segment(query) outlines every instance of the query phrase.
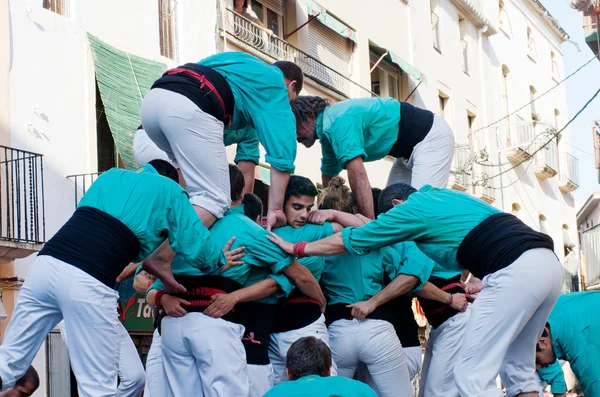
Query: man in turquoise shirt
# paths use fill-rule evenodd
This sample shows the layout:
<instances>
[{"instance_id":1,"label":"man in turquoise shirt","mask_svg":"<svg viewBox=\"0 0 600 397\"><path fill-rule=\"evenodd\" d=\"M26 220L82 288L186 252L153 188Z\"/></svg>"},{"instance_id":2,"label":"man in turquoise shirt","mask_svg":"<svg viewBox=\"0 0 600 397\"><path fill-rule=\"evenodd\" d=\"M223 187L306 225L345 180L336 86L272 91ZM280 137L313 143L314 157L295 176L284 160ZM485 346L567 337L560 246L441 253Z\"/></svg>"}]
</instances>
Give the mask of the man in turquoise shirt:
<instances>
[{"instance_id":1,"label":"man in turquoise shirt","mask_svg":"<svg viewBox=\"0 0 600 397\"><path fill-rule=\"evenodd\" d=\"M500 374L509 396L537 396L534 355L535 345L562 286L562 266L553 252L553 243L550 237L533 230L512 215L503 213L480 200L464 193L425 186L418 191L405 184L394 184L383 190L379 199L381 216L361 228L346 228L342 232L321 241L296 245L296 256L316 256L338 255L347 251L354 255L365 255L371 250L403 241L414 241L422 252L446 269L460 271L467 269L475 276L483 280L484 288L472 308L463 344L454 373L460 393L463 397L502 396L494 380ZM294 252L294 244L278 242L286 252Z\"/></svg>"},{"instance_id":2,"label":"man in turquoise shirt","mask_svg":"<svg viewBox=\"0 0 600 397\"><path fill-rule=\"evenodd\" d=\"M600 343L598 339L600 332L600 320L597 315L600 307L600 292L590 291L565 294L559 297L551 313L543 334L537 345L536 360L538 365L544 367L552 364L558 359L569 361L571 368L581 385L583 394L587 396L593 396L600 395Z\"/></svg>"},{"instance_id":3,"label":"man in turquoise shirt","mask_svg":"<svg viewBox=\"0 0 600 397\"><path fill-rule=\"evenodd\" d=\"M187 194L177 183L177 173L171 165L161 160L157 160L135 171L113 169L100 176L85 194L73 216L45 245L32 266L26 282L22 287L18 303L6 332L4 342L0 347L0 378L4 389L11 387L17 379L24 374L49 331L63 319L69 331L69 351L71 364L78 381L80 395L85 397L99 395L115 396L117 392L117 357L120 341L118 337L117 292L113 289L118 275L132 261L140 261L152 252L167 238L173 250L182 257L207 271L217 271L223 263L220 248L208 249L210 234L200 221L189 203Z\"/></svg>"},{"instance_id":4,"label":"man in turquoise shirt","mask_svg":"<svg viewBox=\"0 0 600 397\"><path fill-rule=\"evenodd\" d=\"M356 197L359 210L363 215L373 219L376 205L373 201L368 177L363 162L376 161L388 155L396 158L388 179L388 184L403 182L418 188L426 184L444 188L447 184L454 150L454 138L451 129L443 119L426 110L417 108L406 102L399 102L392 98L366 98L347 100L330 106L329 101L319 97L299 97L291 106L296 117L298 142L309 148L319 139L322 151L321 171L323 178L323 185L327 186L330 179L344 169L348 171L350 186Z\"/></svg>"},{"instance_id":5,"label":"man in turquoise shirt","mask_svg":"<svg viewBox=\"0 0 600 397\"><path fill-rule=\"evenodd\" d=\"M290 382L281 383L268 392L264 397L330 397L334 395L342 397L377 397L376 393L368 386L355 380L336 376L330 376L331 361L331 353L328 346L322 341L314 337L303 337L294 342L288 350L286 364L286 371Z\"/></svg>"},{"instance_id":6,"label":"man in turquoise shirt","mask_svg":"<svg viewBox=\"0 0 600 397\"><path fill-rule=\"evenodd\" d=\"M192 203L207 228L217 219L221 218L229 206L229 193L226 156L223 141L226 136L233 138L230 133L225 134L224 129L239 130L249 126L254 129L259 141L266 149L266 161L272 165L268 220L269 229L277 224L284 224L283 208L283 197L289 176L294 170L296 151L294 119L289 102L293 101L302 88L303 76L301 69L292 62L280 61L270 65L256 57L242 52L224 52L206 58L197 63L189 63L168 71L156 81L144 99L142 106L142 122L150 138L172 158L176 159L183 172Z\"/></svg>"}]
</instances>

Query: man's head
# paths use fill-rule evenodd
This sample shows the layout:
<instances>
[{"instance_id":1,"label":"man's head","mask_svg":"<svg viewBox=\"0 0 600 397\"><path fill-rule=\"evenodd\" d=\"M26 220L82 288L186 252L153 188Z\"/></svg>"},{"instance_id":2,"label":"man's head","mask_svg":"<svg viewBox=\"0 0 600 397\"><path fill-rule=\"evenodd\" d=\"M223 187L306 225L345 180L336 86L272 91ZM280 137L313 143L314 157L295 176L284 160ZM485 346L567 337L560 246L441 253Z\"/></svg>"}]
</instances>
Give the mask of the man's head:
<instances>
[{"instance_id":1,"label":"man's head","mask_svg":"<svg viewBox=\"0 0 600 397\"><path fill-rule=\"evenodd\" d=\"M285 84L288 90L288 97L290 102L294 101L301 91L303 86L303 73L299 66L292 62L288 61L278 61L273 64L283 72Z\"/></svg>"},{"instance_id":2,"label":"man's head","mask_svg":"<svg viewBox=\"0 0 600 397\"><path fill-rule=\"evenodd\" d=\"M1 397L27 397L32 395L38 388L40 383L38 374L36 370L31 365L26 372L16 383L13 387L0 394Z\"/></svg>"},{"instance_id":3,"label":"man's head","mask_svg":"<svg viewBox=\"0 0 600 397\"><path fill-rule=\"evenodd\" d=\"M251 193L246 193L243 198L242 203L244 206L244 214L261 226L262 215L263 211L263 205L261 199L257 196Z\"/></svg>"},{"instance_id":4,"label":"man's head","mask_svg":"<svg viewBox=\"0 0 600 397\"><path fill-rule=\"evenodd\" d=\"M330 105L330 101L326 99L316 96L302 96L297 98L291 105L294 114L296 119L297 141L308 148L314 144L317 138L316 131L316 119L318 115L324 111L326 107Z\"/></svg>"},{"instance_id":5,"label":"man's head","mask_svg":"<svg viewBox=\"0 0 600 397\"><path fill-rule=\"evenodd\" d=\"M290 178L285 194L284 205L284 211L288 225L296 228L304 226L315 203L315 199L318 193L316 186L307 178L293 174Z\"/></svg>"},{"instance_id":6,"label":"man's head","mask_svg":"<svg viewBox=\"0 0 600 397\"><path fill-rule=\"evenodd\" d=\"M556 357L554 352L549 324L547 324L536 346L536 367L546 367L552 364L556 361Z\"/></svg>"},{"instance_id":7,"label":"man's head","mask_svg":"<svg viewBox=\"0 0 600 397\"><path fill-rule=\"evenodd\" d=\"M385 213L387 212L396 205L400 204L407 200L410 195L418 190L409 185L404 183L398 183L389 186L381 191L377 205L379 213Z\"/></svg>"},{"instance_id":8,"label":"man's head","mask_svg":"<svg viewBox=\"0 0 600 397\"><path fill-rule=\"evenodd\" d=\"M229 164L229 170L231 202L238 202L242 199L245 192L245 179L242 171L235 165Z\"/></svg>"},{"instance_id":9,"label":"man's head","mask_svg":"<svg viewBox=\"0 0 600 397\"><path fill-rule=\"evenodd\" d=\"M286 365L286 372L289 380L296 380L305 376L312 375L317 375L323 377L330 376L330 371L332 363L331 352L326 343L312 336L307 337L303 337L295 341L290 347L287 354Z\"/></svg>"},{"instance_id":10,"label":"man's head","mask_svg":"<svg viewBox=\"0 0 600 397\"><path fill-rule=\"evenodd\" d=\"M379 214L378 204L379 198L381 194L382 190L378 188L372 188L372 193L374 209L374 214L376 218Z\"/></svg>"},{"instance_id":11,"label":"man's head","mask_svg":"<svg viewBox=\"0 0 600 397\"><path fill-rule=\"evenodd\" d=\"M161 175L171 179L177 183L179 183L179 177L177 171L169 162L159 159L154 159L156 160L151 160L148 164L155 168L157 172Z\"/></svg>"}]
</instances>

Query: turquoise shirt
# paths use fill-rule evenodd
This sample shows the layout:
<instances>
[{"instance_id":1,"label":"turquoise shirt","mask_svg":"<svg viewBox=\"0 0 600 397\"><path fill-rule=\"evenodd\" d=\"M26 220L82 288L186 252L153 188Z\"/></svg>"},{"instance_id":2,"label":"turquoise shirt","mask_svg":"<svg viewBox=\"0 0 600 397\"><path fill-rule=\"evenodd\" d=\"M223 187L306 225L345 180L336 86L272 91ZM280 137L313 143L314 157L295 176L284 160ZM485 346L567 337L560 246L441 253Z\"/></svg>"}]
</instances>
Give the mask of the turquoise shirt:
<instances>
[{"instance_id":1,"label":"turquoise shirt","mask_svg":"<svg viewBox=\"0 0 600 397\"><path fill-rule=\"evenodd\" d=\"M425 185L417 192L412 193L404 203L397 205L386 213L380 214L378 218L359 228L347 228L342 231L343 242L348 252L354 255L363 255L374 249L405 241L414 241L421 251L436 262L442 267L449 270L460 271L464 270L457 260L457 251L465 236L474 228L490 216L502 212L479 199L462 192Z\"/></svg>"},{"instance_id":2,"label":"turquoise shirt","mask_svg":"<svg viewBox=\"0 0 600 397\"><path fill-rule=\"evenodd\" d=\"M600 317L597 312L600 307L600 292L592 291L588 292L579 292L566 294L559 297L548 319L554 352L557 359L569 361L572 371L580 382L584 396L600 396Z\"/></svg>"},{"instance_id":3,"label":"turquoise shirt","mask_svg":"<svg viewBox=\"0 0 600 397\"><path fill-rule=\"evenodd\" d=\"M258 136L255 129L251 126L247 126L238 130L232 130L224 129L224 145L229 146L233 144L237 145L234 161L236 164L242 161L250 161L258 165L260 160L259 141Z\"/></svg>"},{"instance_id":4,"label":"turquoise shirt","mask_svg":"<svg viewBox=\"0 0 600 397\"><path fill-rule=\"evenodd\" d=\"M400 115L400 103L392 98L362 98L343 101L328 107L316 118L316 132L321 144L322 150L321 171L323 175L334 176L346 168L346 163L360 155L365 162L379 160L387 155L398 138Z\"/></svg>"},{"instance_id":5,"label":"turquoise shirt","mask_svg":"<svg viewBox=\"0 0 600 397\"><path fill-rule=\"evenodd\" d=\"M537 372L540 377L540 379L549 385L551 385L551 392L556 395L563 394L567 392L567 388L562 368L557 359L554 363L549 366L544 368L540 368Z\"/></svg>"},{"instance_id":6,"label":"turquoise shirt","mask_svg":"<svg viewBox=\"0 0 600 397\"><path fill-rule=\"evenodd\" d=\"M208 230L203 225L189 202L189 198L185 190L171 179L161 176L151 165L147 164L134 171L113 168L99 176L80 201L78 207L88 206L98 209L116 218L128 227L140 241L140 253L134 262L140 262L157 249L168 235L169 244L178 257L200 267L203 271L210 272L215 271L225 262L220 247L216 246Z\"/></svg>"},{"instance_id":7,"label":"turquoise shirt","mask_svg":"<svg viewBox=\"0 0 600 397\"><path fill-rule=\"evenodd\" d=\"M330 236L334 234L333 226L327 222L322 225L311 224L307 224L299 228L295 228L291 226L286 226L275 229L272 230L275 233L285 241L292 243L295 243L303 241L313 242ZM299 259L297 260L310 271L317 280L319 281L325 265L325 258L314 256Z\"/></svg>"},{"instance_id":8,"label":"turquoise shirt","mask_svg":"<svg viewBox=\"0 0 600 397\"><path fill-rule=\"evenodd\" d=\"M390 247L396 250L400 257L400 261L393 263L385 269L387 274L392 280L401 274L410 275L419 279L418 284L410 291L415 293L421 290L423 286L431 277L435 277L445 279L450 279L462 274L462 271L450 270L446 269L440 266L422 252L419 249L414 242L407 241L395 244Z\"/></svg>"},{"instance_id":9,"label":"turquoise shirt","mask_svg":"<svg viewBox=\"0 0 600 397\"><path fill-rule=\"evenodd\" d=\"M263 397L377 397L377 395L367 384L351 379L339 376L335 376L321 377L317 375L308 375L297 380L284 382L277 385L267 392Z\"/></svg>"},{"instance_id":10,"label":"turquoise shirt","mask_svg":"<svg viewBox=\"0 0 600 397\"><path fill-rule=\"evenodd\" d=\"M393 249L387 247L380 250L373 250L369 254L362 256L345 255L329 257L326 258L325 267L321 279L321 284L329 305L341 303L351 304L369 299L383 289L384 283L384 268L397 264L400 260L398 253Z\"/></svg>"},{"instance_id":11,"label":"turquoise shirt","mask_svg":"<svg viewBox=\"0 0 600 397\"><path fill-rule=\"evenodd\" d=\"M266 150L266 161L279 171L293 173L297 147L295 118L290 107L287 88L285 84L283 74L280 69L244 52L223 52L211 56L200 61L199 64L209 67L220 73L230 85L235 101L235 106L230 129L238 130L249 125L255 129L259 140Z\"/></svg>"}]
</instances>

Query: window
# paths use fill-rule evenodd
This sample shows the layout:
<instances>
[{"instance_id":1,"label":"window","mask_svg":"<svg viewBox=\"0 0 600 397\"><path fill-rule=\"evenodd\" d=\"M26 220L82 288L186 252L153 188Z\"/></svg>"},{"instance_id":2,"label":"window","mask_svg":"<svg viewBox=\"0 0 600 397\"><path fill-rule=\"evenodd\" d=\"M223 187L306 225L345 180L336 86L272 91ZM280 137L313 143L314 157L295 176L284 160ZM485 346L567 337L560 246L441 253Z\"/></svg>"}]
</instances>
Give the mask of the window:
<instances>
[{"instance_id":1,"label":"window","mask_svg":"<svg viewBox=\"0 0 600 397\"><path fill-rule=\"evenodd\" d=\"M390 63L385 59L381 59L381 55L377 52L371 51L370 55L371 77L371 91L382 97L391 97L399 101L405 100L406 93L403 92L403 83L405 76L403 72L398 70L398 68ZM377 65L373 70L376 63Z\"/></svg>"},{"instance_id":2,"label":"window","mask_svg":"<svg viewBox=\"0 0 600 397\"><path fill-rule=\"evenodd\" d=\"M540 119L539 113L537 112L535 98L536 100L536 89L532 86L530 86L530 91L531 111L531 117L533 121L539 121Z\"/></svg>"},{"instance_id":3,"label":"window","mask_svg":"<svg viewBox=\"0 0 600 397\"><path fill-rule=\"evenodd\" d=\"M439 114L444 118L446 118L446 110L448 103L448 97L446 97L441 94L438 95L439 105Z\"/></svg>"},{"instance_id":4,"label":"window","mask_svg":"<svg viewBox=\"0 0 600 397\"><path fill-rule=\"evenodd\" d=\"M439 5L439 0L430 0L431 14L432 34L433 46L437 51L441 52L440 39L440 18L438 14L439 10L438 11Z\"/></svg>"},{"instance_id":5,"label":"window","mask_svg":"<svg viewBox=\"0 0 600 397\"><path fill-rule=\"evenodd\" d=\"M467 128L469 142L471 143L471 147L473 147L472 144L473 133L475 128L475 124L476 116L469 112L467 112L467 124L468 130Z\"/></svg>"},{"instance_id":6,"label":"window","mask_svg":"<svg viewBox=\"0 0 600 397\"><path fill-rule=\"evenodd\" d=\"M345 76L349 74L351 70L353 50L353 42L349 39L342 36L323 24L319 20L315 20L308 25L309 33L309 54L316 58L322 63ZM337 77L324 69L321 77L324 83L328 83L334 87L334 81Z\"/></svg>"},{"instance_id":7,"label":"window","mask_svg":"<svg viewBox=\"0 0 600 397\"><path fill-rule=\"evenodd\" d=\"M159 29L160 47L161 55L171 59L175 59L175 27L174 29L175 21L175 14L174 9L172 6L172 0L158 0L159 14Z\"/></svg>"},{"instance_id":8,"label":"window","mask_svg":"<svg viewBox=\"0 0 600 397\"><path fill-rule=\"evenodd\" d=\"M527 29L527 38L528 52L528 56L534 61L538 60L537 59L537 52L536 45L532 30L529 26Z\"/></svg>"},{"instance_id":9,"label":"window","mask_svg":"<svg viewBox=\"0 0 600 397\"><path fill-rule=\"evenodd\" d=\"M253 22L257 22L262 27L271 30L275 36L280 36L284 33L282 28L283 20L282 16L283 10L283 6L282 2L276 0L272 1L267 0L261 4L256 0L252 0L250 4L251 9L254 13L258 21L253 20Z\"/></svg>"},{"instance_id":10,"label":"window","mask_svg":"<svg viewBox=\"0 0 600 397\"><path fill-rule=\"evenodd\" d=\"M549 234L549 232L547 228L547 219L544 215L540 214L539 217L539 230L540 232L545 234Z\"/></svg>"},{"instance_id":11,"label":"window","mask_svg":"<svg viewBox=\"0 0 600 397\"><path fill-rule=\"evenodd\" d=\"M551 52L551 62L552 76L554 80L558 82L559 80L559 72L558 65L555 54L554 52Z\"/></svg>"},{"instance_id":12,"label":"window","mask_svg":"<svg viewBox=\"0 0 600 397\"><path fill-rule=\"evenodd\" d=\"M450 96L442 91L438 91L439 115L444 118L444 119L452 128L453 122L452 105Z\"/></svg>"},{"instance_id":13,"label":"window","mask_svg":"<svg viewBox=\"0 0 600 397\"><path fill-rule=\"evenodd\" d=\"M67 1L69 0L44 0L43 3L43 8L54 12L63 16L68 17L68 8Z\"/></svg>"},{"instance_id":14,"label":"window","mask_svg":"<svg viewBox=\"0 0 600 397\"><path fill-rule=\"evenodd\" d=\"M554 109L554 127L555 131L558 131L560 126L560 113L558 109Z\"/></svg>"},{"instance_id":15,"label":"window","mask_svg":"<svg viewBox=\"0 0 600 397\"><path fill-rule=\"evenodd\" d=\"M512 213L515 217L519 218L519 214L521 209L521 206L517 203L513 203L512 206Z\"/></svg>"},{"instance_id":16,"label":"window","mask_svg":"<svg viewBox=\"0 0 600 397\"><path fill-rule=\"evenodd\" d=\"M469 74L469 50L468 33L468 28L467 21L463 17L459 16L459 30L461 46L462 58L462 64L464 73Z\"/></svg>"},{"instance_id":17,"label":"window","mask_svg":"<svg viewBox=\"0 0 600 397\"><path fill-rule=\"evenodd\" d=\"M503 0L499 0L499 27L509 38L512 34L512 33L510 21L507 10L505 4Z\"/></svg>"}]
</instances>

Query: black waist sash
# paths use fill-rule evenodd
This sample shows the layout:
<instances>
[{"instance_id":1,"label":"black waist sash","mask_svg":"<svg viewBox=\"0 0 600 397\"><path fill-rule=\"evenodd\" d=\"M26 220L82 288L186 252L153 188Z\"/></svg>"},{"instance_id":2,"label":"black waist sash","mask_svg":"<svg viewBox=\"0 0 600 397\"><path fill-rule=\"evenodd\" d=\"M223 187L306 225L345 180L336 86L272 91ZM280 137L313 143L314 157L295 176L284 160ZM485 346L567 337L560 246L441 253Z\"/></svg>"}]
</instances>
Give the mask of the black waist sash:
<instances>
[{"instance_id":1,"label":"black waist sash","mask_svg":"<svg viewBox=\"0 0 600 397\"><path fill-rule=\"evenodd\" d=\"M39 254L53 257L80 269L111 288L115 287L117 278L124 268L138 256L140 249L140 242L133 232L119 220L104 212L92 207L83 206L78 208L71 217L60 229L44 246Z\"/></svg>"},{"instance_id":2,"label":"black waist sash","mask_svg":"<svg viewBox=\"0 0 600 397\"><path fill-rule=\"evenodd\" d=\"M321 311L319 302L306 296L299 289L295 289L290 293L289 297L278 302L273 331L277 333L282 332L299 329L309 325L318 320L321 315Z\"/></svg>"},{"instance_id":3,"label":"black waist sash","mask_svg":"<svg viewBox=\"0 0 600 397\"><path fill-rule=\"evenodd\" d=\"M537 248L545 248L553 250L554 246L552 238L545 234L533 230L512 214L500 213L489 217L469 232L460 245L457 252L457 260L464 268L469 270L473 275L481 279L487 275L507 267L522 255L526 251Z\"/></svg>"},{"instance_id":4,"label":"black waist sash","mask_svg":"<svg viewBox=\"0 0 600 397\"><path fill-rule=\"evenodd\" d=\"M451 307L442 303L432 300L418 297L419 302L428 321L434 329L438 327L446 321L460 312ZM459 293L466 293L461 283L461 277L460 275L450 279L444 279L432 277L428 281L444 291L452 294Z\"/></svg>"},{"instance_id":5,"label":"black waist sash","mask_svg":"<svg viewBox=\"0 0 600 397\"><path fill-rule=\"evenodd\" d=\"M406 102L401 102L400 107L400 111L401 117L399 123L398 139L391 149L388 155L399 158L409 159L413 151L414 147L424 139L432 128L434 120L434 114L430 111L416 107Z\"/></svg>"},{"instance_id":6,"label":"black waist sash","mask_svg":"<svg viewBox=\"0 0 600 397\"><path fill-rule=\"evenodd\" d=\"M246 353L247 364L260 365L268 365L270 362L268 354L268 348L273 325L275 317L276 305L256 302L247 302L236 305L236 322L244 326L245 330L242 340Z\"/></svg>"},{"instance_id":7,"label":"black waist sash","mask_svg":"<svg viewBox=\"0 0 600 397\"><path fill-rule=\"evenodd\" d=\"M414 317L414 313L412 309L412 297L403 295L391 300L381 307L393 316L391 322L403 347L411 347L420 346L420 342L418 334L419 327Z\"/></svg>"},{"instance_id":8,"label":"black waist sash","mask_svg":"<svg viewBox=\"0 0 600 397\"><path fill-rule=\"evenodd\" d=\"M190 276L176 275L175 280L186 288L187 292L173 295L189 301L192 304L183 308L188 312L203 312L211 303L211 296L218 294L229 293L241 288L241 284L228 278L221 276ZM224 320L236 322L235 307L232 311L222 317Z\"/></svg>"}]
</instances>

